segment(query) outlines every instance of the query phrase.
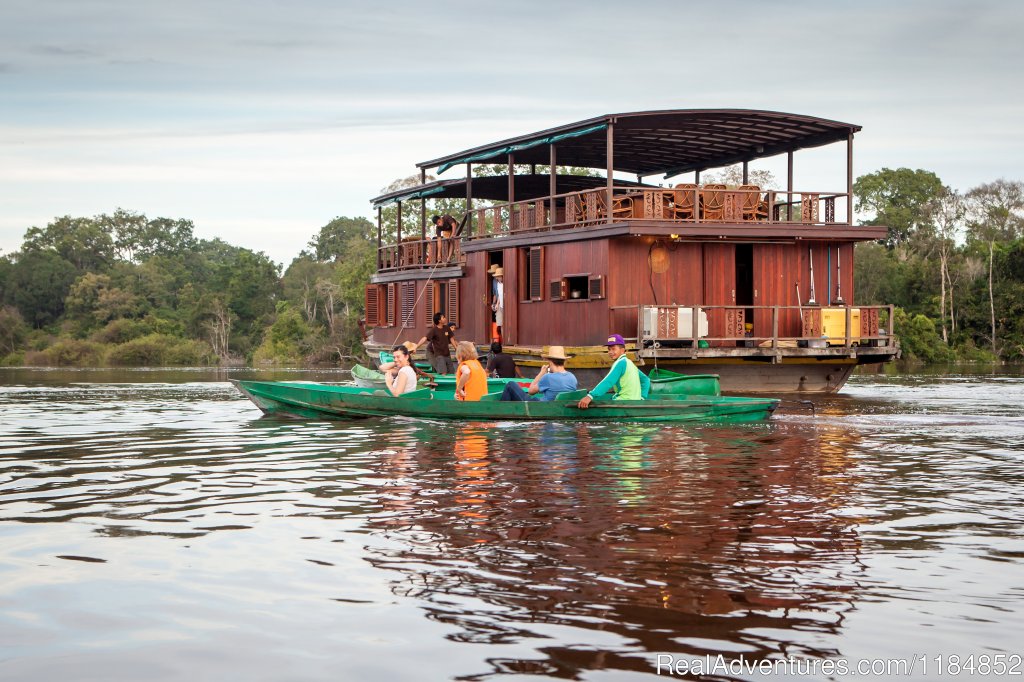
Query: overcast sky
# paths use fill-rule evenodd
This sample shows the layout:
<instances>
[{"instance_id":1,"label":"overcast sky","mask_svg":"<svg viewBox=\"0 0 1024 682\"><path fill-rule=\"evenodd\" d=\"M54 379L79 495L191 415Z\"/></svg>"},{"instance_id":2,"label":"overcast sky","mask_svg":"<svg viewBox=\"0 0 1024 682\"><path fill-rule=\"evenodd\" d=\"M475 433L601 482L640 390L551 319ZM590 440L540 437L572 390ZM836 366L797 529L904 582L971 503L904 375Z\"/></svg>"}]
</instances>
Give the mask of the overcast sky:
<instances>
[{"instance_id":1,"label":"overcast sky","mask_svg":"<svg viewBox=\"0 0 1024 682\"><path fill-rule=\"evenodd\" d=\"M674 108L755 108L821 116L864 126L855 141L855 175L900 165L935 171L945 183L962 190L997 178L1024 179L1024 75L1024 2L865 1L853 2L563 2L426 2L348 3L335 0L175 0L0 0L0 250L16 250L26 229L62 215L87 216L123 208L155 216L193 219L197 234L265 252L278 262L288 264L322 225L337 216L371 215L368 200L395 179L415 173L414 163L488 142L607 113ZM797 154L796 187L844 189L845 147Z\"/></svg>"}]
</instances>

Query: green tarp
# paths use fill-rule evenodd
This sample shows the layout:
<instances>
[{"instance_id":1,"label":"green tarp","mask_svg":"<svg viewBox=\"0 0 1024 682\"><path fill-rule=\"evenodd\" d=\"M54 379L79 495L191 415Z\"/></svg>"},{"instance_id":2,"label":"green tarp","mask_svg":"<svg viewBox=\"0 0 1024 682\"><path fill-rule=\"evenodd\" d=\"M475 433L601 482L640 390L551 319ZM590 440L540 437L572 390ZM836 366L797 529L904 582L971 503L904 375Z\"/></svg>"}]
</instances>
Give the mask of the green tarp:
<instances>
[{"instance_id":1,"label":"green tarp","mask_svg":"<svg viewBox=\"0 0 1024 682\"><path fill-rule=\"evenodd\" d=\"M438 175L459 164L492 159L526 149L542 145L553 144L566 139L575 138L606 129L608 124L602 123L591 127L532 140L511 145L501 148L487 151L443 163L438 169Z\"/></svg>"}]
</instances>

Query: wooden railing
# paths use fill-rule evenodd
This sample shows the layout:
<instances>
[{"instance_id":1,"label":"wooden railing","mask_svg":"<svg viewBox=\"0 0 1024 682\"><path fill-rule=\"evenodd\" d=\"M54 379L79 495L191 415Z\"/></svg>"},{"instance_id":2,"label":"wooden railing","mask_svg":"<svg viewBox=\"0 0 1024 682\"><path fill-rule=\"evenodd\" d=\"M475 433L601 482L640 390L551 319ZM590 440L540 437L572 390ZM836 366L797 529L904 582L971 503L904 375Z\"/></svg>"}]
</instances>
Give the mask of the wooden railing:
<instances>
[{"instance_id":1,"label":"wooden railing","mask_svg":"<svg viewBox=\"0 0 1024 682\"><path fill-rule=\"evenodd\" d=\"M658 188L612 187L611 222L627 220L659 221L674 224L729 223L829 225L850 224L850 199L847 193L816 191L788 191L704 186L693 188ZM607 187L494 205L471 210L466 231L469 239L501 234L584 227L609 222ZM844 220L837 220L837 205L844 210Z\"/></svg>"},{"instance_id":2,"label":"wooden railing","mask_svg":"<svg viewBox=\"0 0 1024 682\"><path fill-rule=\"evenodd\" d=\"M377 271L383 271L416 268L429 268L460 264L463 260L461 249L461 242L460 238L423 239L407 238L398 244L386 245L379 248L377 256Z\"/></svg>"},{"instance_id":3,"label":"wooden railing","mask_svg":"<svg viewBox=\"0 0 1024 682\"><path fill-rule=\"evenodd\" d=\"M619 186L612 188L611 222L636 220L682 226L704 224L809 225L826 226L849 223L836 220L837 202L846 209L846 217L850 215L850 197L845 193L697 187L693 188L651 188ZM425 240L410 238L396 244L382 246L378 253L378 271L414 268L433 267L439 262L454 264L462 262L461 240L525 233L598 227L609 223L608 188L599 188L477 208L463 216L463 237Z\"/></svg>"},{"instance_id":4,"label":"wooden railing","mask_svg":"<svg viewBox=\"0 0 1024 682\"><path fill-rule=\"evenodd\" d=\"M634 306L615 306L609 309L609 329L628 329L627 320L632 319L637 326L636 341L645 348L741 347L778 349L783 347L814 348L869 346L874 347L888 347L894 344L894 306L715 306L659 306L638 305Z\"/></svg>"}]
</instances>

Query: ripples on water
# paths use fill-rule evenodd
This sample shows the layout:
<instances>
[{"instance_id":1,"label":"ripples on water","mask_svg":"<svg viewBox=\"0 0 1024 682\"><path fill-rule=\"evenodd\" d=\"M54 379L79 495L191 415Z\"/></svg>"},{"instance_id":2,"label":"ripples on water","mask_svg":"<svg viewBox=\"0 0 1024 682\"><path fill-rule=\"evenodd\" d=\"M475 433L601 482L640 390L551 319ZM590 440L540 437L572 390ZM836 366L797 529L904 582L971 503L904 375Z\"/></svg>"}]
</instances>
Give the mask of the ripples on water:
<instances>
[{"instance_id":1,"label":"ripples on water","mask_svg":"<svg viewBox=\"0 0 1024 682\"><path fill-rule=\"evenodd\" d=\"M657 654L868 659L959 653L1020 653L1024 513L1018 501L1024 474L1024 381L1019 376L858 378L841 395L819 400L818 415L782 414L769 424L735 427L615 424L424 423L398 419L347 423L268 421L229 385L201 373L92 375L39 372L0 373L0 678L46 680L486 679L508 673L581 679L621 679L654 674Z\"/></svg>"}]
</instances>

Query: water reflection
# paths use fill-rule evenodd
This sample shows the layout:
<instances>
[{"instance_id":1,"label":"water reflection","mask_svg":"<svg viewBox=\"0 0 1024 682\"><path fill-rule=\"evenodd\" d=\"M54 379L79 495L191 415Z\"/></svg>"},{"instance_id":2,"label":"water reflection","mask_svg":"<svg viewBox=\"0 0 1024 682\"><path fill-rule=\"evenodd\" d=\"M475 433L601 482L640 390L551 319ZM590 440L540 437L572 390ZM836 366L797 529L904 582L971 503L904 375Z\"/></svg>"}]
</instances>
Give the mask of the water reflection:
<instances>
[{"instance_id":1,"label":"water reflection","mask_svg":"<svg viewBox=\"0 0 1024 682\"><path fill-rule=\"evenodd\" d=\"M386 530L400 544L371 549L368 559L374 566L399 574L391 580L393 592L427 602L429 617L459 628L451 639L494 644L541 638L548 627L570 627L617 635L613 649L585 645L589 638L578 634L573 645L541 646L546 658L492 660L494 673L537 669L555 674L595 667L650 671L650 653L718 654L724 642L752 657L786 654L834 657L836 649L807 645L807 632L837 633L854 602L858 580L864 572L854 518L834 512L846 506L855 481L847 453L855 436L847 431L782 425L741 429L719 428L688 429L650 425L498 424L407 426L401 433L404 457L386 459L384 472L393 479L386 511L368 517L367 527ZM395 535L397 516L402 518L404 532Z\"/></svg>"},{"instance_id":2,"label":"water reflection","mask_svg":"<svg viewBox=\"0 0 1024 682\"><path fill-rule=\"evenodd\" d=\"M1024 552L1024 514L1016 498L1024 479L1024 380L1012 377L880 378L851 383L846 394L818 400L818 416L786 414L766 425L703 427L647 424L437 423L399 419L358 422L281 421L263 418L227 384L153 373L151 381L113 374L100 382L81 381L81 374L24 374L0 387L0 639L0 678L49 680L74 678L77 670L102 670L104 679L179 679L218 660L216 679L274 679L267 671L295 670L295 679L339 679L338 670L359 670L362 679L481 679L511 673L573 678L653 674L657 654L842 657L907 656L914 652L1014 651L1022 621L1019 571Z\"/></svg>"}]
</instances>

